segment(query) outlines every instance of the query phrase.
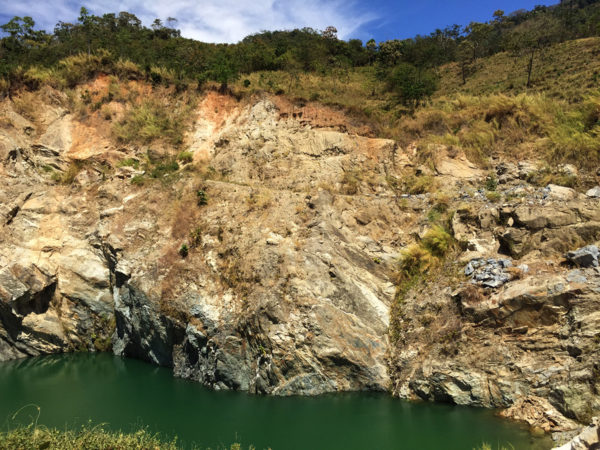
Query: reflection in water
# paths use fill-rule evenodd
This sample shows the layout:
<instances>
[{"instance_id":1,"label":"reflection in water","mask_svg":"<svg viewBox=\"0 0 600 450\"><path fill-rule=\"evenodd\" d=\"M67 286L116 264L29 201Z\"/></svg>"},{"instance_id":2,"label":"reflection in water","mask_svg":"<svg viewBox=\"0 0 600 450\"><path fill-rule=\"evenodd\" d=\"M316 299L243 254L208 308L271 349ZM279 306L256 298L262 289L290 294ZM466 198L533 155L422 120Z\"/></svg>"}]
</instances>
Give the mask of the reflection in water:
<instances>
[{"instance_id":1,"label":"reflection in water","mask_svg":"<svg viewBox=\"0 0 600 450\"><path fill-rule=\"evenodd\" d=\"M491 411L446 405L420 404L407 403L383 394L365 393L327 395L314 398L298 397L262 397L233 392L213 392L196 383L173 378L171 371L133 360L126 360L107 354L73 354L40 357L0 364L0 424L31 423L37 414L37 408L30 406L24 408L13 421L11 416L24 405L35 404L41 407L40 424L57 427L75 426L90 419L95 423L107 423L114 429L132 431L142 425L167 437L179 436L180 441L214 447L238 441L261 448L271 447L275 450L316 448L339 449L471 449L486 441L495 448L510 442L516 449L549 448L548 441L534 441L526 430L514 424L496 418Z\"/></svg>"}]
</instances>

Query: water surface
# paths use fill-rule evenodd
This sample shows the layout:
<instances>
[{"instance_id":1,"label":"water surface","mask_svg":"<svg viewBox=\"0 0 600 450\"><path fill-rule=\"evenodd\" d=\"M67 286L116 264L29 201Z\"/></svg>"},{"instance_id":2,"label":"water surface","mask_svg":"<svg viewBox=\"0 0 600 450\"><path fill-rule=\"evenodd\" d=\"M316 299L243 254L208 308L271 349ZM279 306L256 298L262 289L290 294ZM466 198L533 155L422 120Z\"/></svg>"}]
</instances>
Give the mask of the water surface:
<instances>
[{"instance_id":1,"label":"water surface","mask_svg":"<svg viewBox=\"0 0 600 450\"><path fill-rule=\"evenodd\" d=\"M361 393L327 395L316 397L277 397L255 396L237 392L214 392L196 383L174 378L170 369L159 368L140 361L124 359L108 354L81 354L55 355L0 363L0 424L5 429L17 422L28 424L37 414L35 407L24 407L14 420L10 417L24 405L34 404L42 408L38 423L59 428L77 426L90 420L94 423L107 423L106 429L131 431L142 425L169 438L177 436L183 443L215 448L236 442L276 450L315 449L354 449L455 450L473 449L488 441L494 450L510 443L515 449L549 449L548 442L534 441L526 429L495 417L492 411L473 408L424 403L416 404L394 399L385 394Z\"/></svg>"}]
</instances>

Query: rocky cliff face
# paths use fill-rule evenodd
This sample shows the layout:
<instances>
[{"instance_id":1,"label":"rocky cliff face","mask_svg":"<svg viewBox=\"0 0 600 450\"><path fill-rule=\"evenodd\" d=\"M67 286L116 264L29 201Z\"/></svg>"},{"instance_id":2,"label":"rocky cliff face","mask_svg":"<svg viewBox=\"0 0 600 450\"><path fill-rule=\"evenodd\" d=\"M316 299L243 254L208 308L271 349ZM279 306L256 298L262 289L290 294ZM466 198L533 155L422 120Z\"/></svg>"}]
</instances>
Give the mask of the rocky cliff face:
<instances>
[{"instance_id":1,"label":"rocky cliff face","mask_svg":"<svg viewBox=\"0 0 600 450\"><path fill-rule=\"evenodd\" d=\"M281 99L263 98L241 103L214 93L206 94L196 110L184 144L194 160L184 159L176 173L153 178L124 160L164 159L169 154L159 146L119 146L104 129L73 118L56 92L32 120L16 113L10 101L3 102L0 135L0 227L0 360L61 351L108 350L173 368L175 374L217 388L286 395L362 389L392 390L399 396L505 408L526 393L547 399L564 414L582 421L600 408L597 392L600 273L597 267L578 269L563 260L562 253L600 240L600 208L597 200L564 188L538 189L525 183L527 168L497 164L505 205L497 206L477 191L487 175L454 149L438 148L433 165L420 167L417 147L399 148L395 142L355 135L317 111L286 106ZM399 303L396 299L395 275L400 251L430 228L433 195L399 195L397 183L408 175L435 179L451 197L453 234L463 247L448 271L409 292Z\"/></svg>"},{"instance_id":2,"label":"rocky cliff face","mask_svg":"<svg viewBox=\"0 0 600 450\"><path fill-rule=\"evenodd\" d=\"M428 286L414 288L399 305L395 350L392 357L394 389L400 396L491 407L507 407L526 396L543 397L567 416L583 422L589 420L600 408L598 366L598 312L600 305L600 273L594 247L585 248L579 253L589 256L578 261L562 257L568 250L600 238L600 206L597 199L580 195L569 189L559 189L570 196L569 202L542 191L538 197L532 191L516 202L495 206L476 201L465 203L455 214L452 224L455 236L468 251L461 254L457 267L462 273L446 273Z\"/></svg>"},{"instance_id":3,"label":"rocky cliff face","mask_svg":"<svg viewBox=\"0 0 600 450\"><path fill-rule=\"evenodd\" d=\"M247 105L231 104L231 99L210 94L198 108L196 123L186 139L196 161L168 181L156 181L140 187L131 184L131 178L141 173L129 167L116 168L119 159L145 157L146 149L120 148L114 145L89 148L84 142L74 146L75 136L90 130L59 106L46 105L45 114L35 124L16 114L8 101L2 107L11 124L2 130L1 154L2 168L1 304L0 353L2 359L73 350L113 349L115 353L173 367L176 375L197 380L212 387L280 394L315 394L337 390L388 389L389 377L385 358L390 305L396 291L390 278L400 235L392 225L403 221L394 197L385 192L385 169L395 163L396 147L392 141L363 138L328 129L316 129L293 118L283 119L271 100L259 100ZM336 195L323 188L339 186L344 173L365 165L371 166L375 176L363 195ZM55 183L47 173L67 173L76 160L84 161L70 186ZM87 135L93 147L108 137ZM191 248L185 259L177 253L183 243ZM206 205L198 204L197 190L209 198ZM192 165L202 166L210 175L199 176ZM107 172L99 172L100 163L112 166Z\"/></svg>"}]
</instances>

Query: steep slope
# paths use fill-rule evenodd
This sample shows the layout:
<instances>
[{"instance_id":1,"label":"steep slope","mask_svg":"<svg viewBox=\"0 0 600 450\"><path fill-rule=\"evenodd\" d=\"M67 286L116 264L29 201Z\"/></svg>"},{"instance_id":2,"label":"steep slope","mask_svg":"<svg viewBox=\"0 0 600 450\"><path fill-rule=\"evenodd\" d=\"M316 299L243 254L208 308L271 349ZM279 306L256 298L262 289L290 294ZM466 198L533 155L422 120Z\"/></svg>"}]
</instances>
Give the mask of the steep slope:
<instances>
[{"instance_id":1,"label":"steep slope","mask_svg":"<svg viewBox=\"0 0 600 450\"><path fill-rule=\"evenodd\" d=\"M392 141L354 137L331 130L314 130L295 119L279 119L279 112L267 98L247 105L232 104L229 98L209 94L199 106L194 127L187 139L198 165L210 168L213 179L197 176L190 162L177 179L135 187L129 180L140 172L127 166L101 174L88 157L107 158L121 150L112 145L96 147L96 143L110 139L77 121L61 108L47 106L48 123L43 131L23 132L36 126L4 106L14 125L3 132L4 216L2 243L3 328L2 357L6 358L76 349L108 347L114 327L113 348L117 354L142 358L161 365L173 365L176 375L193 378L212 386L285 394L368 388L386 389L389 381L385 359L389 307L395 292L389 275L398 234L386 224L402 222L394 197L385 194L385 169L395 163L396 149ZM333 195L317 186L339 184L345 172L361 165L370 165L378 177L365 195ZM87 159L70 186L55 185L43 170L67 171L73 158ZM177 254L182 242L192 248L186 259ZM197 205L198 189L208 197L208 205ZM77 138L86 132L87 142Z\"/></svg>"},{"instance_id":2,"label":"steep slope","mask_svg":"<svg viewBox=\"0 0 600 450\"><path fill-rule=\"evenodd\" d=\"M600 207L595 190L586 195L563 186L539 187L531 184L548 170L536 161L486 160L486 170L472 163L459 146L415 142L403 148L394 141L364 137L369 133L337 112L317 105L294 106L284 99L263 94L241 101L213 92L205 93L186 118L190 124L177 151L168 141L124 143L115 139L110 123L122 123L127 106L114 100L88 115L71 113L64 95L50 89L30 98L34 107L27 118L15 111L18 102L4 101L0 143L2 215L0 242L0 359L74 350L106 350L173 368L175 374L218 388L284 395L367 389L389 390L403 397L491 407L508 407L525 397L547 399L562 414L583 422L598 412L598 295L600 272L593 266L576 269L576 261L565 261L564 253L600 240ZM555 169L567 179L579 176L575 167L565 166ZM137 86L142 98L157 96L157 91ZM550 425L547 430L570 429L572 421ZM99 80L79 92L105 89ZM598 183L598 175L589 173L585 183Z\"/></svg>"}]
</instances>

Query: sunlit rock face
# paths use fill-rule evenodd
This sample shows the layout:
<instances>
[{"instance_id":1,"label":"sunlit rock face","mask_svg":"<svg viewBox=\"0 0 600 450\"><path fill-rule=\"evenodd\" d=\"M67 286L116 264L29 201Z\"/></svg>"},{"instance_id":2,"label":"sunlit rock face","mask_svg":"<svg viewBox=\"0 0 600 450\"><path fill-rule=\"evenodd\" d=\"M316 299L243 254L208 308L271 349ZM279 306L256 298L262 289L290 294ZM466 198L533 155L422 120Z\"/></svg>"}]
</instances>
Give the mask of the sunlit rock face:
<instances>
[{"instance_id":1,"label":"sunlit rock face","mask_svg":"<svg viewBox=\"0 0 600 450\"><path fill-rule=\"evenodd\" d=\"M523 397L542 399L531 405L551 404L558 413L583 422L600 409L598 377L600 274L595 264L578 266L577 254L565 255L600 240L600 207L596 198L573 190L536 188L527 183L527 171L538 163L499 162L495 169L507 202L500 205L486 198L480 190L489 172L475 166L457 149L435 145L433 164L423 166L417 146L400 147L394 141L369 137L325 107L291 106L279 98L259 97L241 101L211 92L204 95L192 113L182 147L175 149L166 144L120 146L103 119L74 117L60 101L39 101L39 117L32 121L17 114L7 99L1 106L11 125L0 128L0 360L65 351L109 351L173 368L174 374L213 387L279 395L308 394L350 390L389 390L402 397L489 407L509 407ZM441 198L434 193L404 194L397 187L409 174L435 181L443 193L454 248L448 268L398 293L398 261L406 247L421 241L433 225ZM173 161L181 151L188 152L172 172L155 172L157 161ZM537 415L528 405L527 416Z\"/></svg>"}]
</instances>

